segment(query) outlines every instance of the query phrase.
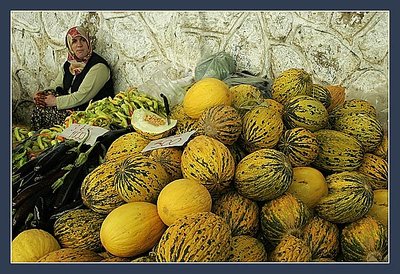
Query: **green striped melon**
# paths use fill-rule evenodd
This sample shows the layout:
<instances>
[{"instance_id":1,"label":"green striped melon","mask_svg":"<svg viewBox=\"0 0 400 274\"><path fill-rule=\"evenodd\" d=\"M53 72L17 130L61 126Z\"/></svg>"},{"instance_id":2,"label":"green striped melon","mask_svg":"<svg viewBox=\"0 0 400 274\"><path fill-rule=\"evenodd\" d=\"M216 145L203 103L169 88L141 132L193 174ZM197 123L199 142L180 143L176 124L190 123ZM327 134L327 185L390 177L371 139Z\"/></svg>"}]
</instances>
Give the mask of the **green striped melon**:
<instances>
[{"instance_id":1,"label":"green striped melon","mask_svg":"<svg viewBox=\"0 0 400 274\"><path fill-rule=\"evenodd\" d=\"M126 262L130 262L132 260L129 258L120 257L116 256L112 256L112 257L102 259L101 262L104 263Z\"/></svg>"},{"instance_id":2,"label":"green striped melon","mask_svg":"<svg viewBox=\"0 0 400 274\"><path fill-rule=\"evenodd\" d=\"M155 250L157 262L226 262L230 254L231 240L231 231L224 219L211 212L202 212L187 215L179 219L169 226L162 236Z\"/></svg>"},{"instance_id":3,"label":"green striped melon","mask_svg":"<svg viewBox=\"0 0 400 274\"><path fill-rule=\"evenodd\" d=\"M182 119L190 118L190 117L186 115L183 108L183 104L182 103L178 103L173 107L172 108L170 112L170 117L173 119L177 120L179 123L179 120L184 120Z\"/></svg>"},{"instance_id":4,"label":"green striped melon","mask_svg":"<svg viewBox=\"0 0 400 274\"><path fill-rule=\"evenodd\" d=\"M307 223L302 232L302 238L307 244L311 250L313 260L318 259L325 258L329 258L334 259L337 255L339 251L339 229L337 225L321 218L317 216L315 216Z\"/></svg>"},{"instance_id":5,"label":"green striped melon","mask_svg":"<svg viewBox=\"0 0 400 274\"><path fill-rule=\"evenodd\" d=\"M346 100L343 104L339 106L330 112L329 117L331 124L335 124L336 120L346 114L351 113L355 113L369 115L373 117L377 117L377 113L375 108L372 104L365 100L359 99L352 99L348 100Z\"/></svg>"},{"instance_id":6,"label":"green striped melon","mask_svg":"<svg viewBox=\"0 0 400 274\"><path fill-rule=\"evenodd\" d=\"M388 239L387 230L385 226L370 216L367 216L350 224L343 228L340 241L345 261L356 262L378 262L384 261L388 253Z\"/></svg>"},{"instance_id":7,"label":"green striped melon","mask_svg":"<svg viewBox=\"0 0 400 274\"><path fill-rule=\"evenodd\" d=\"M328 195L322 197L315 207L315 211L317 215L333 223L348 223L356 221L365 215L371 207L373 203L373 191L370 185L368 177L356 171L344 171L346 172L335 173L326 177L326 181L328 185Z\"/></svg>"},{"instance_id":8,"label":"green striped melon","mask_svg":"<svg viewBox=\"0 0 400 274\"><path fill-rule=\"evenodd\" d=\"M305 95L307 95L317 99L318 100L324 105L327 110L330 106L332 101L332 97L330 91L325 86L318 84L313 83L311 90Z\"/></svg>"},{"instance_id":9,"label":"green striped melon","mask_svg":"<svg viewBox=\"0 0 400 274\"><path fill-rule=\"evenodd\" d=\"M223 218L230 226L232 236L245 235L255 236L259 228L259 208L258 204L254 201L243 196L235 191L231 191L226 193L214 201L212 207L212 212Z\"/></svg>"},{"instance_id":10,"label":"green striped melon","mask_svg":"<svg viewBox=\"0 0 400 274\"><path fill-rule=\"evenodd\" d=\"M363 146L366 152L371 152L375 150L381 142L384 134L383 129L379 121L376 117L367 114L357 113L349 113L337 118L334 125L334 129L345 133L355 137Z\"/></svg>"},{"instance_id":11,"label":"green striped melon","mask_svg":"<svg viewBox=\"0 0 400 274\"><path fill-rule=\"evenodd\" d=\"M133 154L114 165L114 174L113 178L115 187L121 198L126 202L156 202L158 196L163 187L169 183L171 179L170 175L167 173L162 165L153 159L140 154Z\"/></svg>"},{"instance_id":12,"label":"green striped melon","mask_svg":"<svg viewBox=\"0 0 400 274\"><path fill-rule=\"evenodd\" d=\"M311 74L302 69L296 68L292 68L284 71L275 79L273 83L271 92L272 98L279 102L279 103L284 104L292 98L298 95L305 95L311 90L312 86L312 79Z\"/></svg>"},{"instance_id":13,"label":"green striped melon","mask_svg":"<svg viewBox=\"0 0 400 274\"><path fill-rule=\"evenodd\" d=\"M176 180L182 178L181 163L182 149L179 147L165 147L161 148L155 149L150 152L149 157L163 166L166 172L170 175L171 179L172 180Z\"/></svg>"},{"instance_id":14,"label":"green striped melon","mask_svg":"<svg viewBox=\"0 0 400 274\"><path fill-rule=\"evenodd\" d=\"M285 130L280 139L277 147L279 151L283 152L288 158L293 167L308 166L315 160L318 155L320 148L316 136L310 131L304 128L298 127L296 128Z\"/></svg>"},{"instance_id":15,"label":"green striped melon","mask_svg":"<svg viewBox=\"0 0 400 274\"><path fill-rule=\"evenodd\" d=\"M247 155L247 152L243 145L239 140L237 143L236 141L233 145L229 145L227 146L233 157L236 165Z\"/></svg>"},{"instance_id":16,"label":"green striped melon","mask_svg":"<svg viewBox=\"0 0 400 274\"><path fill-rule=\"evenodd\" d=\"M101 214L89 209L75 209L66 212L57 218L53 226L53 234L63 248L69 247L86 249L95 251L99 251L103 248L100 239L100 231L101 225L106 216L105 214Z\"/></svg>"},{"instance_id":17,"label":"green striped melon","mask_svg":"<svg viewBox=\"0 0 400 274\"><path fill-rule=\"evenodd\" d=\"M100 262L103 258L99 254L91 250L78 248L62 248L51 252L40 258L37 262L42 263L52 263L56 262L67 263L71 263L94 262Z\"/></svg>"},{"instance_id":18,"label":"green striped melon","mask_svg":"<svg viewBox=\"0 0 400 274\"><path fill-rule=\"evenodd\" d=\"M198 126L198 119L193 119L189 117L188 117L181 120L178 120L176 127L175 135L176 134L181 134L192 131L197 131L191 136L194 137L198 135L198 132L197 134Z\"/></svg>"},{"instance_id":19,"label":"green striped melon","mask_svg":"<svg viewBox=\"0 0 400 274\"><path fill-rule=\"evenodd\" d=\"M141 256L137 257L130 262L137 263L145 263L154 262L156 261L154 256L148 255L143 255L145 256Z\"/></svg>"},{"instance_id":20,"label":"green striped melon","mask_svg":"<svg viewBox=\"0 0 400 274\"><path fill-rule=\"evenodd\" d=\"M132 261L132 258L128 257L124 257L116 256L112 254L104 249L103 250L103 251L99 253L97 253L103 257L104 258L100 261L103 262L109 263L116 262L128 262Z\"/></svg>"},{"instance_id":21,"label":"green striped melon","mask_svg":"<svg viewBox=\"0 0 400 274\"><path fill-rule=\"evenodd\" d=\"M248 155L242 159L236 167L234 183L235 187L240 194L250 199L257 201L264 201L273 199L284 193L289 187L292 181L293 170L288 158L280 151L273 149L260 149Z\"/></svg>"},{"instance_id":22,"label":"green striped melon","mask_svg":"<svg viewBox=\"0 0 400 274\"><path fill-rule=\"evenodd\" d=\"M317 157L313 163L318 169L326 171L335 172L350 171L358 169L361 165L364 157L364 149L360 142L352 136L339 131L327 129L323 129L314 133L320 147L320 151Z\"/></svg>"},{"instance_id":23,"label":"green striped melon","mask_svg":"<svg viewBox=\"0 0 400 274\"><path fill-rule=\"evenodd\" d=\"M241 139L245 147L248 152L253 152L259 149L269 148L273 148L278 142L280 137L283 132L283 121L281 115L276 111L272 108L267 107L263 106L259 106L250 110L244 115L243 120Z\"/></svg>"},{"instance_id":24,"label":"green striped melon","mask_svg":"<svg viewBox=\"0 0 400 274\"><path fill-rule=\"evenodd\" d=\"M284 105L284 109L283 120L287 129L298 127L302 127L307 129L313 132L327 127L329 115L324 105L317 99L310 96L304 95L300 95L292 98Z\"/></svg>"},{"instance_id":25,"label":"green striped melon","mask_svg":"<svg viewBox=\"0 0 400 274\"><path fill-rule=\"evenodd\" d=\"M262 206L260 216L261 228L262 234L268 242L275 246L287 235L293 235L297 237L301 237L302 230L303 228L311 218L311 212L306 205L293 195L289 193L284 193L284 194L274 199L269 201Z\"/></svg>"},{"instance_id":26,"label":"green striped melon","mask_svg":"<svg viewBox=\"0 0 400 274\"><path fill-rule=\"evenodd\" d=\"M361 166L359 167L358 171L366 175L371 178L371 185L373 189L383 189L388 187L388 162L384 159L374 154L370 153L366 153L363 159Z\"/></svg>"},{"instance_id":27,"label":"green striped melon","mask_svg":"<svg viewBox=\"0 0 400 274\"><path fill-rule=\"evenodd\" d=\"M323 263L329 263L336 262L334 259L330 258L316 258L318 259L313 259L312 262Z\"/></svg>"},{"instance_id":28,"label":"green striped melon","mask_svg":"<svg viewBox=\"0 0 400 274\"><path fill-rule=\"evenodd\" d=\"M384 131L384 134L381 142L378 146L373 153L374 154L386 160L387 160L388 154L388 135L387 131Z\"/></svg>"},{"instance_id":29,"label":"green striped melon","mask_svg":"<svg viewBox=\"0 0 400 274\"><path fill-rule=\"evenodd\" d=\"M270 256L271 261L276 262L306 262L311 261L312 254L310 248L305 241L300 238L296 237L292 235L286 235L279 243L272 252Z\"/></svg>"},{"instance_id":30,"label":"green striped melon","mask_svg":"<svg viewBox=\"0 0 400 274\"><path fill-rule=\"evenodd\" d=\"M121 156L127 156L132 153L141 152L147 145L151 141L136 132L130 132L119 137L113 142L107 150L105 157L106 161L114 159Z\"/></svg>"},{"instance_id":31,"label":"green striped melon","mask_svg":"<svg viewBox=\"0 0 400 274\"><path fill-rule=\"evenodd\" d=\"M177 120L177 123L175 127L175 134L180 134L194 130L197 130L197 125L198 119L193 119L186 115L183 108L183 104L181 103L176 105L172 108L171 115L170 113L171 118Z\"/></svg>"},{"instance_id":32,"label":"green striped melon","mask_svg":"<svg viewBox=\"0 0 400 274\"><path fill-rule=\"evenodd\" d=\"M267 261L267 253L265 248L262 242L256 238L248 235L240 235L232 237L231 252L230 257L229 255L228 261L233 262L263 262Z\"/></svg>"},{"instance_id":33,"label":"green striped melon","mask_svg":"<svg viewBox=\"0 0 400 274\"><path fill-rule=\"evenodd\" d=\"M277 111L281 116L283 115L283 111L284 107L282 104L275 100L271 98L265 98L262 103L261 105L266 106L266 107L271 108Z\"/></svg>"},{"instance_id":34,"label":"green striped melon","mask_svg":"<svg viewBox=\"0 0 400 274\"><path fill-rule=\"evenodd\" d=\"M229 88L231 95L232 101L232 105L242 116L249 110L257 106L263 102L263 96L261 91L256 87L252 85L248 84L241 84L235 85Z\"/></svg>"},{"instance_id":35,"label":"green striped melon","mask_svg":"<svg viewBox=\"0 0 400 274\"><path fill-rule=\"evenodd\" d=\"M234 158L227 147L219 141L213 138L204 135L200 135L189 141L183 151L181 161L181 166L183 177L198 181L205 186L213 197L219 196L228 189L234 176L235 166Z\"/></svg>"},{"instance_id":36,"label":"green striped melon","mask_svg":"<svg viewBox=\"0 0 400 274\"><path fill-rule=\"evenodd\" d=\"M118 193L114 183L115 167L116 163L121 160L118 159L107 161L103 163L98 166L87 175L83 181L81 187L81 195L83 202L87 207L96 212L103 214L107 214L117 207L125 203Z\"/></svg>"},{"instance_id":37,"label":"green striped melon","mask_svg":"<svg viewBox=\"0 0 400 274\"><path fill-rule=\"evenodd\" d=\"M241 132L242 126L242 121L240 116L237 110L233 107L226 105L218 105L207 109L202 113L199 119L198 124L198 135L205 135L213 138L221 142L226 145L232 145L239 137Z\"/></svg>"}]
</instances>

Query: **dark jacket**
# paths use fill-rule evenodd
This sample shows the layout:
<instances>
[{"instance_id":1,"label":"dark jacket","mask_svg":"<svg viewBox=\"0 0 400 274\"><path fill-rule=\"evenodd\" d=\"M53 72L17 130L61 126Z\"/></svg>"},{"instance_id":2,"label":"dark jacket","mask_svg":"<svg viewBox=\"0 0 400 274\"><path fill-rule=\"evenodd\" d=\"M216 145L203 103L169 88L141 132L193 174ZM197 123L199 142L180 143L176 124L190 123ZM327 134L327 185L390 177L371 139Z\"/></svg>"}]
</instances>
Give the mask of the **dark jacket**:
<instances>
[{"instance_id":1,"label":"dark jacket","mask_svg":"<svg viewBox=\"0 0 400 274\"><path fill-rule=\"evenodd\" d=\"M90 69L90 68L99 63L103 63L109 68L111 74L111 70L106 60L94 52L93 52L91 57L88 61L81 73L76 76L74 81L74 76L70 73L69 68L70 64L67 60L63 65L64 71L63 85L62 89L57 89L57 92L62 95L67 95L70 88L71 88L71 93L76 92L81 84L86 75ZM93 101L99 100L109 96L112 97L114 96L114 87L112 77L110 74L110 78L99 92L95 96L92 100ZM75 110L85 110L89 103L89 102L81 105L73 108Z\"/></svg>"}]
</instances>

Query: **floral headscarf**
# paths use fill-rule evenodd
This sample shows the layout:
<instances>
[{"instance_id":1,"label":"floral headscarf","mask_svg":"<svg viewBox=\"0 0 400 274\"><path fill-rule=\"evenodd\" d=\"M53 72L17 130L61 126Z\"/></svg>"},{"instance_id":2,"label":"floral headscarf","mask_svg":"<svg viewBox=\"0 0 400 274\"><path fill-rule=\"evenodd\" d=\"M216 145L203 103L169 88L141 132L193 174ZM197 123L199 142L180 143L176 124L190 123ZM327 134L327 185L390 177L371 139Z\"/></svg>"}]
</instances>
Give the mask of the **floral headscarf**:
<instances>
[{"instance_id":1,"label":"floral headscarf","mask_svg":"<svg viewBox=\"0 0 400 274\"><path fill-rule=\"evenodd\" d=\"M84 68L87 62L90 58L92 54L93 51L88 32L85 28L79 26L75 26L68 30L66 37L66 44L68 51L68 55L67 60L70 64L70 68L69 69L72 74L75 75L79 74ZM72 44L73 38L78 37L80 37L79 36L84 38L87 42L89 50L89 52L87 56L86 56L82 59L78 59L72 50Z\"/></svg>"}]
</instances>

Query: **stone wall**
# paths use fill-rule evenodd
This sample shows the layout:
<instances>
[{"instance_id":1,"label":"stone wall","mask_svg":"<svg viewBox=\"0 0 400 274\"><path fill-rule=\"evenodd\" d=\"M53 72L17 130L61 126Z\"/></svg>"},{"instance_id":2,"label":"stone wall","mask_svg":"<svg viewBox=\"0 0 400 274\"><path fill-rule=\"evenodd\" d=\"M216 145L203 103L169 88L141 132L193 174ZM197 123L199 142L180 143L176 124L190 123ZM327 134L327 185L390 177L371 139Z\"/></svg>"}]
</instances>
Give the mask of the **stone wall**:
<instances>
[{"instance_id":1,"label":"stone wall","mask_svg":"<svg viewBox=\"0 0 400 274\"><path fill-rule=\"evenodd\" d=\"M32 106L31 96L34 91L45 88L60 72L60 65L65 61L66 51L64 42L65 34L69 27L80 24L87 26L94 37L95 50L107 59L112 66L116 91L122 91L131 86L139 86L153 78L162 65L169 65L168 77L173 80L185 79L193 77L195 65L201 58L213 53L224 50L234 57L240 70L246 70L273 80L283 70L294 67L303 68L312 74L314 82L325 84L340 84L346 88L348 98L360 98L368 100L377 107L381 120L386 121L388 104L389 50L389 12L385 11L358 12L316 11L125 11L12 11L11 16L11 62L13 122L25 124L30 122L27 113Z\"/></svg>"}]
</instances>

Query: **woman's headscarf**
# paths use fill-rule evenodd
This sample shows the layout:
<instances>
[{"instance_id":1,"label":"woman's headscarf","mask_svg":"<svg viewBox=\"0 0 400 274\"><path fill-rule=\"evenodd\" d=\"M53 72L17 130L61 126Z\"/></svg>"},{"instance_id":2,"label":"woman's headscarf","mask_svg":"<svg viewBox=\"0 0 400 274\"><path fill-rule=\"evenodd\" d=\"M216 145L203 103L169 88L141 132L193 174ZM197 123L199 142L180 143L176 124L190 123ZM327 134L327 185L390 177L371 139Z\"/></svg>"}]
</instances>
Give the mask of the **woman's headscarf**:
<instances>
[{"instance_id":1,"label":"woman's headscarf","mask_svg":"<svg viewBox=\"0 0 400 274\"><path fill-rule=\"evenodd\" d=\"M80 26L75 26L68 30L66 37L66 44L68 51L68 55L67 59L70 64L70 68L69 69L72 74L75 75L79 74L84 68L87 62L90 58L93 52L88 31L84 28ZM80 59L78 59L72 50L72 44L73 38L78 37L80 37L79 36L84 38L87 42L89 50L89 53L84 58Z\"/></svg>"}]
</instances>

